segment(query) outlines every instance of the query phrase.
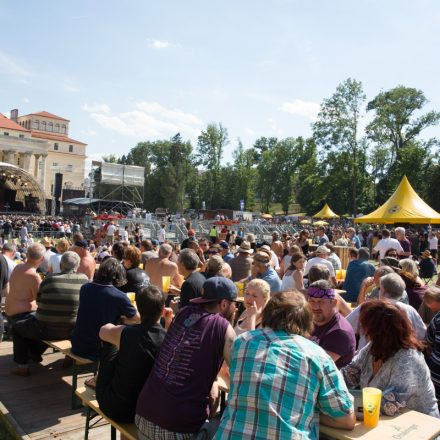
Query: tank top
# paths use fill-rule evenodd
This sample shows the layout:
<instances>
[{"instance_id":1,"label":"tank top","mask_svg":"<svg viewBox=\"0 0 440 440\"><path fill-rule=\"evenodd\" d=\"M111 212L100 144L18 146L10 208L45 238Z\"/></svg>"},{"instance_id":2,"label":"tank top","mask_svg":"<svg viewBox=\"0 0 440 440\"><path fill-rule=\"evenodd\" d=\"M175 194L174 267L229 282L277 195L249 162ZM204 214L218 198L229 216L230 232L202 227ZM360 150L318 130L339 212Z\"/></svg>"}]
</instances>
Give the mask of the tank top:
<instances>
[{"instance_id":1,"label":"tank top","mask_svg":"<svg viewBox=\"0 0 440 440\"><path fill-rule=\"evenodd\" d=\"M167 333L156 361L138 399L136 413L156 425L173 432L182 433L196 433L209 416L208 406L210 390L223 361L223 352L225 340L225 334L229 324L227 320L218 314L208 313L198 306L189 306L182 309L175 318Z\"/></svg>"},{"instance_id":2,"label":"tank top","mask_svg":"<svg viewBox=\"0 0 440 440\"><path fill-rule=\"evenodd\" d=\"M286 291L297 290L296 282L295 281L293 277L293 271L287 271L284 275L282 280L281 291Z\"/></svg>"}]
</instances>

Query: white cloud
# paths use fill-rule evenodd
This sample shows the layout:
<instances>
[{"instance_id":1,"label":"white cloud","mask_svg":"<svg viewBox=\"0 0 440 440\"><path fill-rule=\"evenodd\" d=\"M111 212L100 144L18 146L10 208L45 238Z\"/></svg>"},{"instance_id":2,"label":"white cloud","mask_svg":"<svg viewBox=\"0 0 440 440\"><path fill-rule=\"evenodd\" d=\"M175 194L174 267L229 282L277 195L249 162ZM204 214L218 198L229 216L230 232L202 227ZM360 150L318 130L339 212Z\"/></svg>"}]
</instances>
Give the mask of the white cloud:
<instances>
[{"instance_id":1,"label":"white cloud","mask_svg":"<svg viewBox=\"0 0 440 440\"><path fill-rule=\"evenodd\" d=\"M315 120L318 113L320 109L320 104L313 102L309 102L298 99L294 99L293 101L283 103L280 108L283 111L291 114L300 116L308 118L312 120Z\"/></svg>"},{"instance_id":2,"label":"white cloud","mask_svg":"<svg viewBox=\"0 0 440 440\"><path fill-rule=\"evenodd\" d=\"M269 124L270 129L277 135L279 136L283 134L283 131L278 125L274 119L270 117L270 118L266 119Z\"/></svg>"},{"instance_id":3,"label":"white cloud","mask_svg":"<svg viewBox=\"0 0 440 440\"><path fill-rule=\"evenodd\" d=\"M167 138L179 132L185 137L194 138L198 136L203 125L202 121L195 115L178 109L167 108L158 103L142 101L134 104L134 108L128 111L117 113L112 113L110 107L105 104L98 104L90 105L86 104L82 107L100 126L114 131L120 134L140 138Z\"/></svg>"},{"instance_id":4,"label":"white cloud","mask_svg":"<svg viewBox=\"0 0 440 440\"><path fill-rule=\"evenodd\" d=\"M158 49L156 50L165 49L175 46L174 45L166 41L155 39L149 39L148 42L148 47L152 49Z\"/></svg>"},{"instance_id":5,"label":"white cloud","mask_svg":"<svg viewBox=\"0 0 440 440\"><path fill-rule=\"evenodd\" d=\"M24 77L28 77L32 75L26 68L22 66L14 60L8 55L1 51L0 52L0 73L17 76Z\"/></svg>"},{"instance_id":6,"label":"white cloud","mask_svg":"<svg viewBox=\"0 0 440 440\"><path fill-rule=\"evenodd\" d=\"M70 93L75 93L80 91L80 89L79 88L74 86L70 84L63 83L62 85L61 83L61 88L66 91Z\"/></svg>"}]
</instances>

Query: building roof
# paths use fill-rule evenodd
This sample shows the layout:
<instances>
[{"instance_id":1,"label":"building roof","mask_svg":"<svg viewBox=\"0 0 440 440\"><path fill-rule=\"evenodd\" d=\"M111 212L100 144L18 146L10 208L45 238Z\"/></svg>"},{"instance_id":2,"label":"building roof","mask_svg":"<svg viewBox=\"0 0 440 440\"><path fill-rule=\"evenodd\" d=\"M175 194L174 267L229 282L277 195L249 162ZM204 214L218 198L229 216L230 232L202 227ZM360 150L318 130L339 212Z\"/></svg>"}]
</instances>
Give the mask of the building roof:
<instances>
[{"instance_id":1,"label":"building roof","mask_svg":"<svg viewBox=\"0 0 440 440\"><path fill-rule=\"evenodd\" d=\"M30 131L21 126L14 121L8 118L1 113L0 114L0 128L4 129L8 129L25 132L30 132Z\"/></svg>"},{"instance_id":2,"label":"building roof","mask_svg":"<svg viewBox=\"0 0 440 440\"><path fill-rule=\"evenodd\" d=\"M62 142L66 142L83 145L88 145L84 143L76 140L75 140L64 135L56 134L47 132L33 131L31 133L32 137L36 138L40 138L42 139L58 141Z\"/></svg>"},{"instance_id":3,"label":"building roof","mask_svg":"<svg viewBox=\"0 0 440 440\"><path fill-rule=\"evenodd\" d=\"M32 113L28 115L22 115L24 116L28 116L30 115L44 117L61 120L63 121L70 122L69 120L58 116L53 114L46 111L40 111L42 112Z\"/></svg>"}]
</instances>

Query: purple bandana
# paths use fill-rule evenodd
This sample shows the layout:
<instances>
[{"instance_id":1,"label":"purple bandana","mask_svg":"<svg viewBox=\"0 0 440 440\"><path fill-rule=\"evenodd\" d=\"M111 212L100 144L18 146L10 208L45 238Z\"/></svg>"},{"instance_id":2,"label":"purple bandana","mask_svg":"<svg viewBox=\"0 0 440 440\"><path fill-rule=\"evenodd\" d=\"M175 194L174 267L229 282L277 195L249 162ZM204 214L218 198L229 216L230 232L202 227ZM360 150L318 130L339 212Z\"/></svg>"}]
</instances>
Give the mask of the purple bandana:
<instances>
[{"instance_id":1,"label":"purple bandana","mask_svg":"<svg viewBox=\"0 0 440 440\"><path fill-rule=\"evenodd\" d=\"M335 293L334 289L330 288L331 289L324 289L317 287L308 287L307 292L309 297L325 299L335 299Z\"/></svg>"}]
</instances>

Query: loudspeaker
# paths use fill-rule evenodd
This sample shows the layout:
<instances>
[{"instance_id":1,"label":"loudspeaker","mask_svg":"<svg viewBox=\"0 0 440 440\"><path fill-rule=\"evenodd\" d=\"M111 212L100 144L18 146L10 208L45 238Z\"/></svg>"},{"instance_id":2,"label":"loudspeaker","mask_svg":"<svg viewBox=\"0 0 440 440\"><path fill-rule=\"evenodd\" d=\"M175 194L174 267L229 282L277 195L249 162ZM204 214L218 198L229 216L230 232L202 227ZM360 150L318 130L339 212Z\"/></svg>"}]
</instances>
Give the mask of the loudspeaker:
<instances>
[{"instance_id":1,"label":"loudspeaker","mask_svg":"<svg viewBox=\"0 0 440 440\"><path fill-rule=\"evenodd\" d=\"M63 178L63 174L61 173L56 173L55 176L54 195L55 198L59 198L61 197Z\"/></svg>"}]
</instances>

